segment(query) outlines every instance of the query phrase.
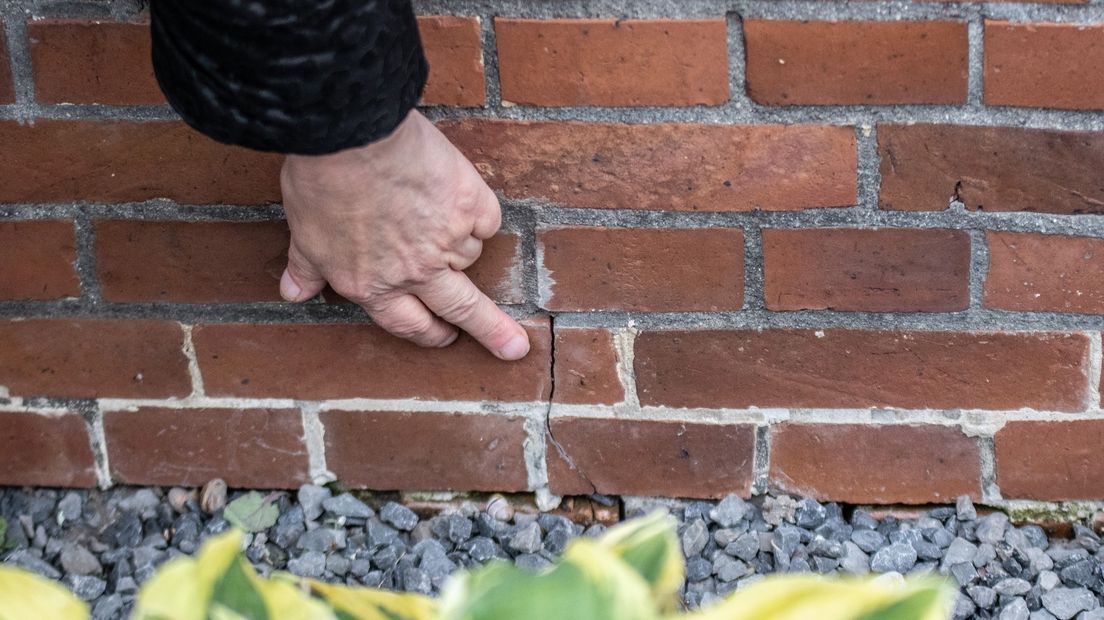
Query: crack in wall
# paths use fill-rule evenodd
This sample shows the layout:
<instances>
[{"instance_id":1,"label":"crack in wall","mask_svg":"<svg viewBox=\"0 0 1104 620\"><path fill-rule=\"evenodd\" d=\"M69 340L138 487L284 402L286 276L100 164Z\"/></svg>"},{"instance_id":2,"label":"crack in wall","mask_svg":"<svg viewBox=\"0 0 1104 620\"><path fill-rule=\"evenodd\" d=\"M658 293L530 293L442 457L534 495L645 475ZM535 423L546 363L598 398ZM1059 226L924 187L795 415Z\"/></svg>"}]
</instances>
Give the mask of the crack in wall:
<instances>
[{"instance_id":1,"label":"crack in wall","mask_svg":"<svg viewBox=\"0 0 1104 620\"><path fill-rule=\"evenodd\" d=\"M544 416L544 429L547 439L555 448L558 455L572 471L576 472L590 488L592 494L598 493L597 487L582 469L576 463L564 447L557 439L552 429L551 419L553 407L555 406L556 370L556 346L555 319L554 315L549 315L549 324L551 337L550 356L550 376L551 386L548 401L548 407ZM546 449L545 458L546 469L549 458Z\"/></svg>"}]
</instances>

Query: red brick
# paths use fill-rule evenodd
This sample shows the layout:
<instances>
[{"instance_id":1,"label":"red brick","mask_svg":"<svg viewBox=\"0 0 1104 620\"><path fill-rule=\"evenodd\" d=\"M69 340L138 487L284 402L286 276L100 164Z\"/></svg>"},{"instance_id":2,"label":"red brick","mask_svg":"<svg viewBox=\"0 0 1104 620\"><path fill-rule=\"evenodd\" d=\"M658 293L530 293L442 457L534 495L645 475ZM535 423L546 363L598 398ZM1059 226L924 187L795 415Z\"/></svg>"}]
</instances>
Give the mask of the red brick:
<instances>
[{"instance_id":1,"label":"red brick","mask_svg":"<svg viewBox=\"0 0 1104 620\"><path fill-rule=\"evenodd\" d=\"M619 229L588 227L545 229L538 233L538 244L543 256L543 265L548 281L548 290L541 290L542 307L553 310L696 311L737 310L743 304L743 232L739 229Z\"/></svg>"},{"instance_id":2,"label":"red brick","mask_svg":"<svg viewBox=\"0 0 1104 620\"><path fill-rule=\"evenodd\" d=\"M34 76L36 100L42 103L67 103L123 105L166 104L153 72L149 26L145 23L104 22L61 19L57 20L29 21L27 25Z\"/></svg>"},{"instance_id":3,"label":"red brick","mask_svg":"<svg viewBox=\"0 0 1104 620\"><path fill-rule=\"evenodd\" d=\"M679 124L632 125L565 122L534 122L469 119L437 124L475 164L489 184L509 198L545 200L567 207L699 211L773 211L854 205L856 201L856 152L852 128L814 125L701 125Z\"/></svg>"},{"instance_id":4,"label":"red brick","mask_svg":"<svg viewBox=\"0 0 1104 620\"><path fill-rule=\"evenodd\" d=\"M232 487L259 488L293 488L309 481L309 465L300 414L297 409L178 409L143 407L133 411L113 411L105 413L103 423L112 478L124 484L200 486L213 478L222 478Z\"/></svg>"},{"instance_id":5,"label":"red brick","mask_svg":"<svg viewBox=\"0 0 1104 620\"><path fill-rule=\"evenodd\" d=\"M185 357L182 351L184 333L178 323L165 321L135 320L48 319L0 321L0 386L6 386L13 395L83 398L158 398L187 396L192 390Z\"/></svg>"},{"instance_id":6,"label":"red brick","mask_svg":"<svg viewBox=\"0 0 1104 620\"><path fill-rule=\"evenodd\" d=\"M561 19L529 19L495 18L495 27L503 101L544 106L649 106L717 105L729 99L726 24L723 18L691 20Z\"/></svg>"},{"instance_id":7,"label":"red brick","mask_svg":"<svg viewBox=\"0 0 1104 620\"><path fill-rule=\"evenodd\" d=\"M682 422L562 417L553 417L547 449L550 486L553 493L565 495L585 495L594 493L709 498L718 498L730 493L749 495L753 476L755 429L751 424L726 425L697 424Z\"/></svg>"},{"instance_id":8,"label":"red brick","mask_svg":"<svg viewBox=\"0 0 1104 620\"><path fill-rule=\"evenodd\" d=\"M550 386L550 335L546 319L526 321L532 348L525 359L516 363L498 360L467 335L445 349L422 348L392 336L375 326L347 324L226 324L197 326L193 333L199 363L207 393L214 396L315 399L366 398L412 398L446 400L534 401L547 399Z\"/></svg>"},{"instance_id":9,"label":"red brick","mask_svg":"<svg viewBox=\"0 0 1104 620\"><path fill-rule=\"evenodd\" d=\"M830 309L844 311L899 312L917 311L938 312L965 310L969 303L970 238L965 231L931 229L917 230L891 229L807 229L803 230L763 230L764 289L766 308L773 310Z\"/></svg>"},{"instance_id":10,"label":"red brick","mask_svg":"<svg viewBox=\"0 0 1104 620\"><path fill-rule=\"evenodd\" d=\"M15 99L14 83L10 71L10 60L8 55L6 37L4 32L0 32L0 103L13 103Z\"/></svg>"},{"instance_id":11,"label":"red brick","mask_svg":"<svg viewBox=\"0 0 1104 620\"><path fill-rule=\"evenodd\" d=\"M576 404L615 404L623 401L625 396L624 390L617 372L618 355L615 349L612 332L604 329L556 328L555 333L555 401L559 403Z\"/></svg>"},{"instance_id":12,"label":"red brick","mask_svg":"<svg viewBox=\"0 0 1104 620\"><path fill-rule=\"evenodd\" d=\"M1100 459L1101 447L1104 443L1104 420L1073 420L1069 421L1010 421L995 436L997 482L1004 498L1011 499L1027 499L1057 501L1068 500L1097 500L1104 496L1104 461Z\"/></svg>"},{"instance_id":13,"label":"red brick","mask_svg":"<svg viewBox=\"0 0 1104 620\"><path fill-rule=\"evenodd\" d=\"M76 259L74 227L72 221L12 221L0 222L0 265L5 265L0 271L0 299L7 300L21 299L48 300L79 296L81 292L74 265Z\"/></svg>"},{"instance_id":14,"label":"red brick","mask_svg":"<svg viewBox=\"0 0 1104 620\"><path fill-rule=\"evenodd\" d=\"M747 88L750 97L758 103L772 105L932 104L965 103L967 94L967 28L963 21L782 21L753 19L744 22L747 63Z\"/></svg>"},{"instance_id":15,"label":"red brick","mask_svg":"<svg viewBox=\"0 0 1104 620\"><path fill-rule=\"evenodd\" d=\"M1035 211L1067 214L1086 213L1104 213L1104 186L1100 182L1100 170L1104 168L1104 132L1080 132L1002 127L935 125L882 125L877 132L881 165L881 209L923 211L946 209L952 197L956 196L971 210L998 211Z\"/></svg>"},{"instance_id":16,"label":"red brick","mask_svg":"<svg viewBox=\"0 0 1104 620\"><path fill-rule=\"evenodd\" d=\"M109 301L154 301L196 303L214 303L279 301L279 279L287 261L288 230L285 221L257 222L198 222L112 220L96 222L97 262L104 298Z\"/></svg>"},{"instance_id":17,"label":"red brick","mask_svg":"<svg viewBox=\"0 0 1104 620\"><path fill-rule=\"evenodd\" d=\"M479 20L475 17L443 16L419 16L418 23L424 52L430 66L430 73L421 99L424 104L474 107L483 105L485 101L485 83Z\"/></svg>"},{"instance_id":18,"label":"red brick","mask_svg":"<svg viewBox=\"0 0 1104 620\"><path fill-rule=\"evenodd\" d=\"M986 20L984 31L984 99L986 104L1069 109L1104 109L1104 86L1101 82L1099 68L1104 65L1104 25L1087 26L1074 24L1046 23L1016 23Z\"/></svg>"},{"instance_id":19,"label":"red brick","mask_svg":"<svg viewBox=\"0 0 1104 620\"><path fill-rule=\"evenodd\" d=\"M986 279L984 303L986 307L1023 311L1048 311L1104 314L1104 281L1100 278L1104 270L1104 239L990 231L987 235L990 256L988 274Z\"/></svg>"},{"instance_id":20,"label":"red brick","mask_svg":"<svg viewBox=\"0 0 1104 620\"><path fill-rule=\"evenodd\" d=\"M85 423L79 414L71 413L58 415L27 412L0 412L0 485L35 486L90 487L96 484L94 459Z\"/></svg>"},{"instance_id":21,"label":"red brick","mask_svg":"<svg viewBox=\"0 0 1104 620\"><path fill-rule=\"evenodd\" d=\"M977 440L966 436L957 428L943 426L785 423L772 428L770 455L770 480L773 487L786 492L819 499L854 503L901 504L945 503L959 495L968 495L976 499L980 497L980 460Z\"/></svg>"},{"instance_id":22,"label":"red brick","mask_svg":"<svg viewBox=\"0 0 1104 620\"><path fill-rule=\"evenodd\" d=\"M331 411L320 412L325 431L327 465L343 483L357 487L386 490L523 491L528 487L523 447L526 438L523 417L425 412L369 411Z\"/></svg>"},{"instance_id":23,"label":"red brick","mask_svg":"<svg viewBox=\"0 0 1104 620\"><path fill-rule=\"evenodd\" d=\"M800 407L823 408L879 407L951 409L964 408L1007 410L1029 407L1043 410L1080 411L1086 406L1088 349L1087 337L1077 334L920 332L779 329L775 330L710 330L642 332L636 339L635 368L641 404L680 407Z\"/></svg>"},{"instance_id":24,"label":"red brick","mask_svg":"<svg viewBox=\"0 0 1104 620\"><path fill-rule=\"evenodd\" d=\"M110 121L37 119L33 125L23 125L15 121L0 121L0 142L5 148L5 164L0 173L0 202L124 202L163 198L189 204L260 204L280 201L279 171L282 160L280 155L219 144L178 122L168 121Z\"/></svg>"}]
</instances>

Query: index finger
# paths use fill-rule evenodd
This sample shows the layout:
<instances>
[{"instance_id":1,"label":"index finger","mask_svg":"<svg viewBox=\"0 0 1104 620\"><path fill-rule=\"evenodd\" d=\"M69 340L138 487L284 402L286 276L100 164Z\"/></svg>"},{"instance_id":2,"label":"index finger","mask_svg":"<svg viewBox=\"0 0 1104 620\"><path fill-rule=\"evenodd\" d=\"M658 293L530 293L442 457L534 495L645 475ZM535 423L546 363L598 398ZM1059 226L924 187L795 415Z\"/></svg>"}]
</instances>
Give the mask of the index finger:
<instances>
[{"instance_id":1,"label":"index finger","mask_svg":"<svg viewBox=\"0 0 1104 620\"><path fill-rule=\"evenodd\" d=\"M530 347L527 333L518 323L504 312L475 286L464 273L452 270L443 270L438 276L412 290L430 310L446 321L455 325L468 333L492 353L503 360L515 360L523 358L528 352Z\"/></svg>"}]
</instances>

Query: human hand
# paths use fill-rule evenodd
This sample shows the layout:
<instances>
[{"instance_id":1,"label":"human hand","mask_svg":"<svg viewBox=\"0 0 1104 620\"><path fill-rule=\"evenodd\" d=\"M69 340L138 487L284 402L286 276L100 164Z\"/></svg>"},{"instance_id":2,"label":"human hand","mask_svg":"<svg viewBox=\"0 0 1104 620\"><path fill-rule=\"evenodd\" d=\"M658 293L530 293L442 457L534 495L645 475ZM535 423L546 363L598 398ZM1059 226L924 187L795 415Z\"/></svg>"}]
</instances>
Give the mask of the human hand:
<instances>
[{"instance_id":1,"label":"human hand","mask_svg":"<svg viewBox=\"0 0 1104 620\"><path fill-rule=\"evenodd\" d=\"M281 174L284 208L291 231L288 265L280 281L281 296L290 301L303 301L317 295L327 282L340 294L362 306L379 326L395 335L428 347L445 347L455 340L461 327L500 359L515 360L524 357L530 348L526 331L485 295L462 272L479 258L483 241L494 235L502 222L498 200L471 164L425 117L415 110L386 138L366 146L323 156L287 156Z\"/></svg>"}]
</instances>

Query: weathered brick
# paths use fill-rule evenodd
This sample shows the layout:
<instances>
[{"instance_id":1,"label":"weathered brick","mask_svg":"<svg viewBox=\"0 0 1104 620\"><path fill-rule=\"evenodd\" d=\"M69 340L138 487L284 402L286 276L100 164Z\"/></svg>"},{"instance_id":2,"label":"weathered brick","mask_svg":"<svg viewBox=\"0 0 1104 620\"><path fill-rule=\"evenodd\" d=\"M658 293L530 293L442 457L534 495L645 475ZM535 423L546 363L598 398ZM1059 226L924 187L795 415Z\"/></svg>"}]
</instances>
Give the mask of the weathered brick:
<instances>
[{"instance_id":1,"label":"weathered brick","mask_svg":"<svg viewBox=\"0 0 1104 620\"><path fill-rule=\"evenodd\" d=\"M118 397L123 398L158 398L187 396L191 391L191 383L183 351L183 330L177 322L137 320L50 319L0 320L0 386L6 386L12 394L78 398Z\"/></svg>"},{"instance_id":2,"label":"weathered brick","mask_svg":"<svg viewBox=\"0 0 1104 620\"><path fill-rule=\"evenodd\" d=\"M726 24L723 18L689 20L573 19L530 19L496 18L494 22L503 100L514 103L547 106L575 106L586 105L629 106L716 105L729 99Z\"/></svg>"},{"instance_id":3,"label":"weathered brick","mask_svg":"<svg viewBox=\"0 0 1104 620\"><path fill-rule=\"evenodd\" d=\"M27 26L34 77L36 100L42 103L65 103L121 105L166 104L153 72L149 27L147 23L104 22L69 19L29 21Z\"/></svg>"},{"instance_id":4,"label":"weathered brick","mask_svg":"<svg viewBox=\"0 0 1104 620\"><path fill-rule=\"evenodd\" d=\"M1104 420L1072 420L1068 421L1010 421L995 435L996 465L997 480L1002 496L1008 499L1027 499L1057 501L1098 499L1104 496L1104 461L1100 459L1101 447L1104 443Z\"/></svg>"},{"instance_id":5,"label":"weathered brick","mask_svg":"<svg viewBox=\"0 0 1104 620\"><path fill-rule=\"evenodd\" d=\"M0 485L35 486L90 487L96 484L94 459L85 423L77 413L51 414L0 411Z\"/></svg>"},{"instance_id":6,"label":"weathered brick","mask_svg":"<svg viewBox=\"0 0 1104 620\"><path fill-rule=\"evenodd\" d=\"M937 104L965 103L967 92L967 28L963 21L797 21L752 19L744 22L747 63L747 90L755 102L771 105Z\"/></svg>"},{"instance_id":7,"label":"weathered brick","mask_svg":"<svg viewBox=\"0 0 1104 620\"><path fill-rule=\"evenodd\" d=\"M14 84L10 70L10 60L8 55L6 37L4 32L0 32L0 103L11 103L15 101L15 95Z\"/></svg>"},{"instance_id":8,"label":"weathered brick","mask_svg":"<svg viewBox=\"0 0 1104 620\"><path fill-rule=\"evenodd\" d=\"M136 484L200 486L214 478L221 478L233 487L258 488L294 488L309 481L309 465L300 414L297 409L179 409L143 407L132 411L112 411L105 413L103 423L109 461L113 479L126 484Z\"/></svg>"},{"instance_id":9,"label":"weathered brick","mask_svg":"<svg viewBox=\"0 0 1104 620\"><path fill-rule=\"evenodd\" d=\"M437 124L471 160L489 184L509 198L546 200L568 207L698 211L774 211L854 205L856 201L856 153L853 128L815 125L717 125L661 124L635 125L567 122L534 122L469 119Z\"/></svg>"},{"instance_id":10,"label":"weathered brick","mask_svg":"<svg viewBox=\"0 0 1104 620\"><path fill-rule=\"evenodd\" d=\"M81 292L73 263L76 259L74 229L72 221L47 220L43 221L10 221L0 222L0 265L4 266L0 271L0 300L30 299L35 300L48 300L79 296Z\"/></svg>"},{"instance_id":11,"label":"weathered brick","mask_svg":"<svg viewBox=\"0 0 1104 620\"><path fill-rule=\"evenodd\" d=\"M225 324L196 326L193 333L198 361L207 393L214 396L277 397L308 399L371 398L413 398L447 400L531 401L547 399L550 386L550 336L547 320L535 319L525 322L532 346L525 360L507 363L494 357L471 338L462 334L457 342L444 349L421 348L372 326L348 324Z\"/></svg>"},{"instance_id":12,"label":"weathered brick","mask_svg":"<svg viewBox=\"0 0 1104 620\"><path fill-rule=\"evenodd\" d=\"M482 106L485 101L485 83L479 21L478 17L442 16L421 16L417 19L424 52L430 67L430 72L422 97L423 103L432 105L471 106Z\"/></svg>"},{"instance_id":13,"label":"weathered brick","mask_svg":"<svg viewBox=\"0 0 1104 620\"><path fill-rule=\"evenodd\" d=\"M576 404L614 404L624 401L624 390L617 372L618 355L615 349L612 332L604 329L556 328L555 333L555 401L559 403Z\"/></svg>"},{"instance_id":14,"label":"weathered brick","mask_svg":"<svg viewBox=\"0 0 1104 620\"><path fill-rule=\"evenodd\" d=\"M847 311L898 312L918 311L937 312L966 310L969 303L970 238L965 231L930 229L772 229L763 231L764 293L767 308L773 310L829 309Z\"/></svg>"},{"instance_id":15,"label":"weathered brick","mask_svg":"<svg viewBox=\"0 0 1104 620\"><path fill-rule=\"evenodd\" d=\"M708 228L698 229L627 229L588 227L571 227L541 230L537 235L547 281L542 282L541 306L551 310L699 311L738 310L743 304L743 232L739 229Z\"/></svg>"},{"instance_id":16,"label":"weathered brick","mask_svg":"<svg viewBox=\"0 0 1104 620\"><path fill-rule=\"evenodd\" d=\"M640 333L636 338L635 368L641 404L680 407L803 407L826 408L877 407L1008 410L1029 407L1048 410L1081 411L1086 406L1088 339L1082 334L1021 333L907 332L851 330L734 330L657 331Z\"/></svg>"},{"instance_id":17,"label":"weathered brick","mask_svg":"<svg viewBox=\"0 0 1104 620\"><path fill-rule=\"evenodd\" d=\"M1044 311L1104 314L1104 280L1100 277L1104 272L1104 239L1037 234L988 231L987 236L989 251L989 267L985 285L984 306L994 308L1022 311Z\"/></svg>"},{"instance_id":18,"label":"weathered brick","mask_svg":"<svg viewBox=\"0 0 1104 620\"><path fill-rule=\"evenodd\" d=\"M1104 185L1100 181L1100 170L1104 168L1104 132L1083 132L1003 127L936 125L881 125L877 131L881 164L881 209L921 211L946 209L952 197L957 197L968 209L990 211L1034 211L1069 214L1082 213L1104 213Z\"/></svg>"},{"instance_id":19,"label":"weathered brick","mask_svg":"<svg viewBox=\"0 0 1104 620\"><path fill-rule=\"evenodd\" d=\"M986 20L984 28L984 102L990 105L1022 106L1069 109L1104 109L1104 85L1100 80L1099 68L1104 64L1104 25L1087 25L1052 23L1017 23Z\"/></svg>"},{"instance_id":20,"label":"weathered brick","mask_svg":"<svg viewBox=\"0 0 1104 620\"><path fill-rule=\"evenodd\" d=\"M327 465L343 483L357 487L388 490L524 491L528 486L523 447L526 438L523 418L488 415L423 412L371 411L346 411L330 410L319 413L325 430Z\"/></svg>"},{"instance_id":21,"label":"weathered brick","mask_svg":"<svg viewBox=\"0 0 1104 620\"><path fill-rule=\"evenodd\" d=\"M0 144L4 145L5 161L0 173L0 202L123 202L162 198L193 204L257 204L278 202L280 198L279 175L282 156L219 144L176 121L114 121L37 119L33 125L0 119Z\"/></svg>"},{"instance_id":22,"label":"weathered brick","mask_svg":"<svg viewBox=\"0 0 1104 620\"><path fill-rule=\"evenodd\" d=\"M890 504L895 503L915 504L944 503L960 495L968 495L976 499L980 497L980 460L977 440L966 436L958 428L932 425L891 425L782 423L771 430L770 480L773 487L786 492L826 500L860 503Z\"/></svg>"},{"instance_id":23,"label":"weathered brick","mask_svg":"<svg viewBox=\"0 0 1104 620\"><path fill-rule=\"evenodd\" d=\"M719 425L679 422L567 417L553 417L550 423L551 435L546 437L550 486L553 493L565 495L612 494L714 498L733 493L748 495L753 476L755 430L752 424Z\"/></svg>"},{"instance_id":24,"label":"weathered brick","mask_svg":"<svg viewBox=\"0 0 1104 620\"><path fill-rule=\"evenodd\" d=\"M279 279L287 261L288 230L285 221L257 222L204 222L108 220L96 222L97 264L104 297L107 301L154 301L200 303L279 301Z\"/></svg>"}]
</instances>

